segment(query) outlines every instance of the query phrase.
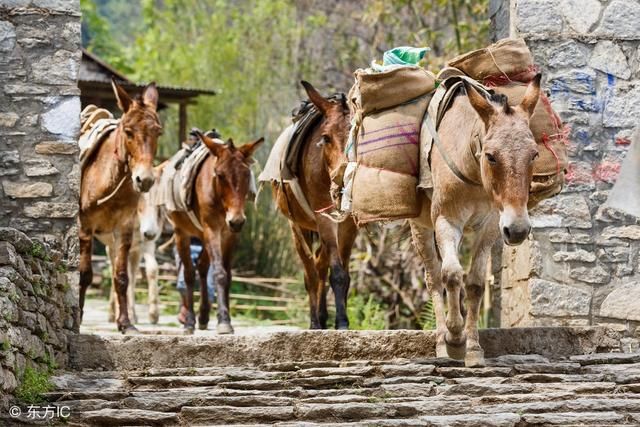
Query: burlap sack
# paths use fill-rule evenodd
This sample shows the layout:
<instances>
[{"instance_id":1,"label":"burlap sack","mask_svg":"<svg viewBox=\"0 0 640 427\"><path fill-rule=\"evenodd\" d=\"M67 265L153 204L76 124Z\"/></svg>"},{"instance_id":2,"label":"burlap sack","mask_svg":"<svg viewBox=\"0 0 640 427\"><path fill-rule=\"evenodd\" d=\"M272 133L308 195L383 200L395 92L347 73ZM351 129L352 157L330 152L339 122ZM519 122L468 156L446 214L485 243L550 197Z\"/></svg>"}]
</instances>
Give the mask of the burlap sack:
<instances>
[{"instance_id":1,"label":"burlap sack","mask_svg":"<svg viewBox=\"0 0 640 427\"><path fill-rule=\"evenodd\" d=\"M564 183L564 177L568 164L568 157L566 139L564 132L564 127L559 117L553 110L546 95L541 93L540 99L530 120L530 127L534 137L539 146L539 156L534 163L534 177L530 194L530 207L534 206L542 200L556 194L561 190ZM527 89L527 83L522 83L513 82L509 84L493 88L496 92L506 95L511 106L519 105Z\"/></svg>"},{"instance_id":2,"label":"burlap sack","mask_svg":"<svg viewBox=\"0 0 640 427\"><path fill-rule=\"evenodd\" d=\"M420 129L423 117L427 109L431 94L427 94L392 108L365 116L358 133L356 147L357 159L360 164L370 167L384 169L417 177L419 172L419 157Z\"/></svg>"},{"instance_id":3,"label":"burlap sack","mask_svg":"<svg viewBox=\"0 0 640 427\"><path fill-rule=\"evenodd\" d=\"M420 210L417 199L417 178L413 176L381 169L373 168L360 164L355 173L352 192L353 214L358 224L362 224L375 221L400 219L416 217Z\"/></svg>"},{"instance_id":4,"label":"burlap sack","mask_svg":"<svg viewBox=\"0 0 640 427\"><path fill-rule=\"evenodd\" d=\"M356 94L360 95L358 100L350 99L363 116L395 106L435 90L435 76L430 72L420 67L398 67L386 72L369 74L364 70L357 70L355 74L357 91L350 91L350 97Z\"/></svg>"},{"instance_id":5,"label":"burlap sack","mask_svg":"<svg viewBox=\"0 0 640 427\"><path fill-rule=\"evenodd\" d=\"M488 77L505 75L513 79L513 77L521 74L534 73L530 76L525 76L516 80L526 81L535 75L533 59L531 54L523 39L504 39L485 48L473 51L459 56L447 62L447 66L458 68L466 74L476 80L483 82Z\"/></svg>"}]
</instances>

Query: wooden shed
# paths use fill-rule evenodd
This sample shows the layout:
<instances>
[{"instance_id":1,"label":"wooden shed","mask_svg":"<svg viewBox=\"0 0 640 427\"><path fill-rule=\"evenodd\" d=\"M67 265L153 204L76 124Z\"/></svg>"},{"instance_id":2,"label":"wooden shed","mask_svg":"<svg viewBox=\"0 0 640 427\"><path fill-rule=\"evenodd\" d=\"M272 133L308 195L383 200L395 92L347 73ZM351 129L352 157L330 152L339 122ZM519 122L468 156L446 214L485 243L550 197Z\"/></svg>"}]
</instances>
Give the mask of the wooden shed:
<instances>
[{"instance_id":1,"label":"wooden shed","mask_svg":"<svg viewBox=\"0 0 640 427\"><path fill-rule=\"evenodd\" d=\"M111 79L113 75L129 94L136 94L141 92L146 84L135 83L97 56L83 48L81 62L78 77L78 86L81 92L81 100L82 108L89 104L94 104L112 111L117 111L117 107L111 84ZM179 118L179 143L186 140L187 130L187 106L196 103L197 96L211 96L217 93L213 90L209 90L164 86L158 85L160 110L166 108L168 104L178 104Z\"/></svg>"}]
</instances>

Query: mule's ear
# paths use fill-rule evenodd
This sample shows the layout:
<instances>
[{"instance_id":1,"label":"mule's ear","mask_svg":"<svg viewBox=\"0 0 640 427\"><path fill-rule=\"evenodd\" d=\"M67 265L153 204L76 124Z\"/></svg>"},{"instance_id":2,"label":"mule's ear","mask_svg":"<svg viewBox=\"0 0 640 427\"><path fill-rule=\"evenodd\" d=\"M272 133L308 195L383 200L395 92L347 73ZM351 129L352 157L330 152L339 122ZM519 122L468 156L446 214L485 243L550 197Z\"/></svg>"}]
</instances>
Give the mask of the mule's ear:
<instances>
[{"instance_id":1,"label":"mule's ear","mask_svg":"<svg viewBox=\"0 0 640 427\"><path fill-rule=\"evenodd\" d=\"M332 105L332 103L323 97L309 82L302 80L301 83L305 90L310 100L324 115L328 112Z\"/></svg>"},{"instance_id":2,"label":"mule's ear","mask_svg":"<svg viewBox=\"0 0 640 427\"><path fill-rule=\"evenodd\" d=\"M230 151L234 152L236 149L234 142L232 138L228 138L225 144L229 149Z\"/></svg>"},{"instance_id":3,"label":"mule's ear","mask_svg":"<svg viewBox=\"0 0 640 427\"><path fill-rule=\"evenodd\" d=\"M257 140L253 142L245 144L239 148L244 157L248 159L249 158L253 155L257 148L264 142L264 138L262 137Z\"/></svg>"},{"instance_id":4,"label":"mule's ear","mask_svg":"<svg viewBox=\"0 0 640 427\"><path fill-rule=\"evenodd\" d=\"M528 115L529 119L533 115L540 96L540 89L541 75L539 72L529 84L526 90L520 106L524 112Z\"/></svg>"},{"instance_id":5,"label":"mule's ear","mask_svg":"<svg viewBox=\"0 0 640 427\"><path fill-rule=\"evenodd\" d=\"M487 127L488 127L492 120L496 114L496 108L482 95L470 84L466 80L462 80L470 103L474 109L479 115Z\"/></svg>"},{"instance_id":6,"label":"mule's ear","mask_svg":"<svg viewBox=\"0 0 640 427\"><path fill-rule=\"evenodd\" d=\"M159 94L155 82L151 82L151 83L147 85L143 91L142 98L144 103L147 107L151 108L155 111L157 109Z\"/></svg>"},{"instance_id":7,"label":"mule's ear","mask_svg":"<svg viewBox=\"0 0 640 427\"><path fill-rule=\"evenodd\" d=\"M129 110L132 103L132 99L124 89L116 82L115 77L112 77L111 81L113 90L117 101L118 106L124 114Z\"/></svg>"},{"instance_id":8,"label":"mule's ear","mask_svg":"<svg viewBox=\"0 0 640 427\"><path fill-rule=\"evenodd\" d=\"M214 156L221 157L221 156L226 148L227 147L223 144L218 143L212 139L206 136L199 130L194 130L194 132L203 143L207 146Z\"/></svg>"}]
</instances>

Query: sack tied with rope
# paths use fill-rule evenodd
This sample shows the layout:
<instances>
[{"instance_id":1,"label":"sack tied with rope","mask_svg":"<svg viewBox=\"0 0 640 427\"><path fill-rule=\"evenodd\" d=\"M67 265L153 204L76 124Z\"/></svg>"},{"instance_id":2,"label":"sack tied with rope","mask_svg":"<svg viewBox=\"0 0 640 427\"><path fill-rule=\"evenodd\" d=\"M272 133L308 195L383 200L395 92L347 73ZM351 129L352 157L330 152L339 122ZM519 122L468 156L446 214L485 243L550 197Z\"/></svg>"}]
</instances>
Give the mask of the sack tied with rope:
<instances>
[{"instance_id":1,"label":"sack tied with rope","mask_svg":"<svg viewBox=\"0 0 640 427\"><path fill-rule=\"evenodd\" d=\"M382 220L391 220L415 217L419 212L417 193L420 158L420 125L435 86L435 76L421 67L413 66L402 66L375 73L370 70L357 70L355 74L356 81L349 94L349 103L354 116L347 146L347 155L349 162L344 169L344 176L333 183L340 187L345 184L343 193L334 192L334 196L341 196L341 211L352 213L359 224Z\"/></svg>"},{"instance_id":2,"label":"sack tied with rope","mask_svg":"<svg viewBox=\"0 0 640 427\"><path fill-rule=\"evenodd\" d=\"M483 49L476 50L457 57L448 62L448 66L455 68L487 87L507 96L510 105L515 106L521 102L528 84L538 73L531 54L523 39L504 39ZM530 128L539 147L539 157L534 161L533 179L530 190L529 208L536 206L540 201L558 194L563 188L568 161L567 147L568 143L568 130L552 107L547 96L542 92L540 98L530 122Z\"/></svg>"}]
</instances>

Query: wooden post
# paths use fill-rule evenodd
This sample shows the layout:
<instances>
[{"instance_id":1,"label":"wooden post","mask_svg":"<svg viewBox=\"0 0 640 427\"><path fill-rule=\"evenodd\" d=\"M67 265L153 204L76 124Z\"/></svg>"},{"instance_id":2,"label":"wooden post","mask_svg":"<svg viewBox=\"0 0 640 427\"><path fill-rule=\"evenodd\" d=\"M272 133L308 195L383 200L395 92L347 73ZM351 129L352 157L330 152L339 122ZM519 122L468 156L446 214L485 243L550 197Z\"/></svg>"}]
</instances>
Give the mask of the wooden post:
<instances>
[{"instance_id":1,"label":"wooden post","mask_svg":"<svg viewBox=\"0 0 640 427\"><path fill-rule=\"evenodd\" d=\"M187 129L186 131L187 123L187 106L186 102L179 103L179 140L178 144L179 148L183 142L187 140Z\"/></svg>"}]
</instances>

